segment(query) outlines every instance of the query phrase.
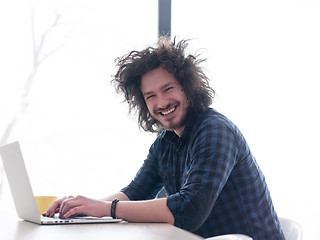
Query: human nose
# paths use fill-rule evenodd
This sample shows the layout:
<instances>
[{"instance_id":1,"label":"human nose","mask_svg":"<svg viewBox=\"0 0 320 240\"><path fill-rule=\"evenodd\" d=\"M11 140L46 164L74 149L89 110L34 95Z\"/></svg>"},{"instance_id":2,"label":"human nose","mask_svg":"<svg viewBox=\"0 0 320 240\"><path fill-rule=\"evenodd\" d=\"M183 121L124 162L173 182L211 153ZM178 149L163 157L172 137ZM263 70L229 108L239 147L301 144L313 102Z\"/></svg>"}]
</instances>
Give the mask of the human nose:
<instances>
[{"instance_id":1,"label":"human nose","mask_svg":"<svg viewBox=\"0 0 320 240\"><path fill-rule=\"evenodd\" d=\"M162 96L158 96L157 103L157 109L161 109L163 110L167 108L169 104L169 99L165 98L167 97Z\"/></svg>"}]
</instances>

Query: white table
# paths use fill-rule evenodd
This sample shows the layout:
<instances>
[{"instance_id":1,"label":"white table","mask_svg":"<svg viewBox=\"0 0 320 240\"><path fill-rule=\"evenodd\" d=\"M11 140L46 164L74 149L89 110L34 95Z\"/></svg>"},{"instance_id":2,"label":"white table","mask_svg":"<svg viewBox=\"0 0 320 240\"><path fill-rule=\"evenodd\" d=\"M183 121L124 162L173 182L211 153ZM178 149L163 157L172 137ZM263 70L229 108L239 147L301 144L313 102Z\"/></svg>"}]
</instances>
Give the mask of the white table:
<instances>
[{"instance_id":1,"label":"white table","mask_svg":"<svg viewBox=\"0 0 320 240\"><path fill-rule=\"evenodd\" d=\"M122 239L157 240L159 239L168 240L172 239L177 240L181 239L182 240L198 240L203 238L167 224L156 224L134 223L118 223L96 224L81 224L59 225L49 225L43 226L14 218L10 218L5 222L1 216L0 225L0 239L7 240L42 240L44 239L49 240L53 239L57 240L70 239L70 240L75 239L79 240L86 239L100 240L101 239Z\"/></svg>"}]
</instances>

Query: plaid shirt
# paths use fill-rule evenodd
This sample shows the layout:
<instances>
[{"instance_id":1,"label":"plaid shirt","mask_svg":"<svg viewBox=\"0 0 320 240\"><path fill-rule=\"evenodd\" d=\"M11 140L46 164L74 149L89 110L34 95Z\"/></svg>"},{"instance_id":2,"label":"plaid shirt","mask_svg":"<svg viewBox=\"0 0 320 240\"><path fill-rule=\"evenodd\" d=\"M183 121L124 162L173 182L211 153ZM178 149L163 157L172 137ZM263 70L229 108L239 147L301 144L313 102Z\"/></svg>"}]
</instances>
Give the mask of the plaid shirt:
<instances>
[{"instance_id":1,"label":"plaid shirt","mask_svg":"<svg viewBox=\"0 0 320 240\"><path fill-rule=\"evenodd\" d=\"M173 131L164 131L159 134L156 140L150 148L147 158L132 182L122 190L131 200L141 200L154 198L163 185L167 193L167 205L174 217L176 226L194 233L206 238L213 236L232 233L245 234L257 240L284 240L277 215L273 207L272 201L263 175L244 138L236 126L225 117L211 108L200 114L192 113L188 114L185 128L180 139Z\"/></svg>"}]
</instances>

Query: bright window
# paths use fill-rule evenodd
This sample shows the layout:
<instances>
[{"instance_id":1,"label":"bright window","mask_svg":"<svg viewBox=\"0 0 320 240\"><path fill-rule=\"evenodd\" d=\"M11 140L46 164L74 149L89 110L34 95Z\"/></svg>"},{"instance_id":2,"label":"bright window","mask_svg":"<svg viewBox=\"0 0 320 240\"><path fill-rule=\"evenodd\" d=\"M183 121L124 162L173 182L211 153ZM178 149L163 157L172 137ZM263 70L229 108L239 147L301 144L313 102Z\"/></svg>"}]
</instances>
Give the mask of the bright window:
<instances>
[{"instance_id":1,"label":"bright window","mask_svg":"<svg viewBox=\"0 0 320 240\"><path fill-rule=\"evenodd\" d=\"M101 197L119 190L131 181L148 153L149 147L155 136L139 131L135 116L128 116L128 107L126 103L120 103L123 99L115 93L114 87L110 83L115 70L114 60L134 49L142 49L148 44L157 42L158 2L146 0L132 1L128 0L110 1L11 1L1 2L0 10L2 35L1 39L0 106L0 137L16 112L20 112L22 100L30 104L24 113L18 115L19 119L8 141L20 140L35 195L46 195L83 194L95 197ZM38 50L42 37L46 36L40 55L40 59L49 54L38 67L28 97L23 99L25 85L33 66L33 44L31 16L33 16L35 38ZM58 13L59 19L54 26Z\"/></svg>"},{"instance_id":2,"label":"bright window","mask_svg":"<svg viewBox=\"0 0 320 240\"><path fill-rule=\"evenodd\" d=\"M319 154L320 116L319 109L320 97L319 93L320 65L320 14L320 1L300 1L234 0L229 1L221 0L214 1L206 0L172 0L172 35L176 35L180 38L188 38L195 39L191 42L194 50L201 48L202 55L208 58L207 69L217 94L213 107L230 118L240 129L248 141L252 151L266 177L276 209L280 216L291 217L301 222L305 230L304 235L305 239L317 239L320 233L315 233L320 221L320 209L319 205L320 193L317 186L320 181L319 172Z\"/></svg>"}]
</instances>

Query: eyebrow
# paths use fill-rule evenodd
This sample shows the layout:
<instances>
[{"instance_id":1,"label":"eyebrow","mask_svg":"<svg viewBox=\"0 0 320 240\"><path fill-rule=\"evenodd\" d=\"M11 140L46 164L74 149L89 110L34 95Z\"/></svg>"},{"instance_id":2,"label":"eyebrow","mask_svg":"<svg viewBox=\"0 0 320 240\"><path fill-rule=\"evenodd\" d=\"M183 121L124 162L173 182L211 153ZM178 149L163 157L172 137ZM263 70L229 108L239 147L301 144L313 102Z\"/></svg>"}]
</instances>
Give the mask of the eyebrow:
<instances>
[{"instance_id":1,"label":"eyebrow","mask_svg":"<svg viewBox=\"0 0 320 240\"><path fill-rule=\"evenodd\" d=\"M160 87L160 90L162 90L166 88L171 85L175 85L177 83L171 82L168 83ZM154 93L154 91L150 91L143 93L143 96L149 95Z\"/></svg>"}]
</instances>

